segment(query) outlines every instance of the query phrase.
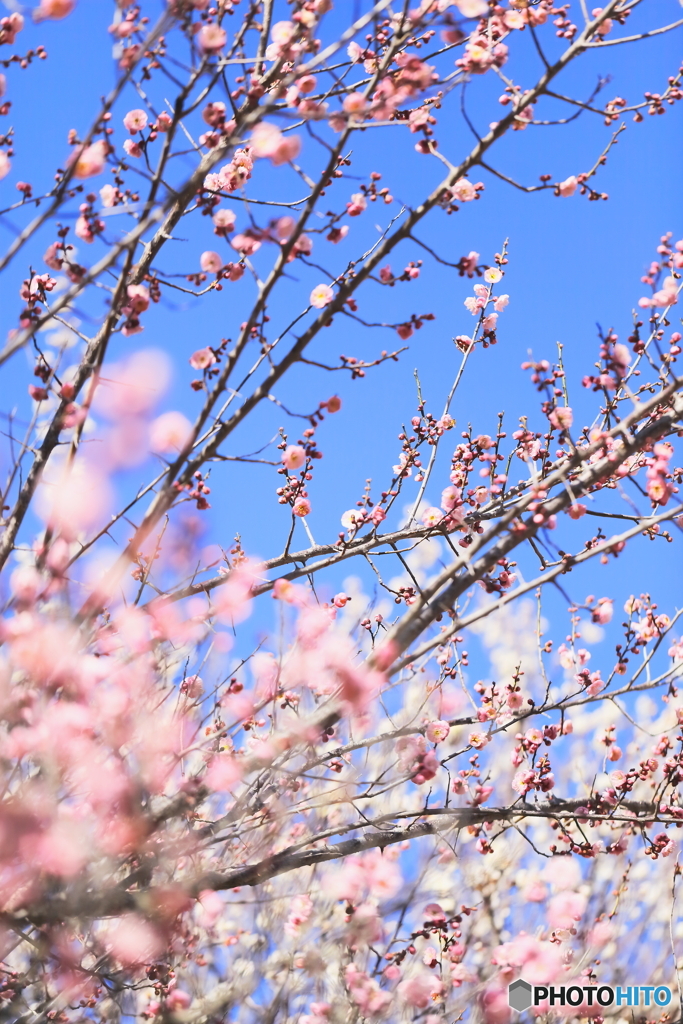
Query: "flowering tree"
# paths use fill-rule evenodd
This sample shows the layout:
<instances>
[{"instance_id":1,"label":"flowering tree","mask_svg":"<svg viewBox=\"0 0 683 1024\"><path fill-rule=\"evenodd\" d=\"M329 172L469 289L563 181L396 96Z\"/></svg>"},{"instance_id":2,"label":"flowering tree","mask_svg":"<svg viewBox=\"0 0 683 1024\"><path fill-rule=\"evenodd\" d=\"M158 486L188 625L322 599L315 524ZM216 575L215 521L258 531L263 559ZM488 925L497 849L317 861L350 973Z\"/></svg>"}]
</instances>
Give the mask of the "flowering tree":
<instances>
[{"instance_id":1,"label":"flowering tree","mask_svg":"<svg viewBox=\"0 0 683 1024\"><path fill-rule=\"evenodd\" d=\"M630 337L602 332L597 363L578 381L549 358L528 357L529 413L511 427L489 411L488 434L456 424L460 386L491 361L507 305L508 244L486 257L439 252L424 240L431 218L458 227L494 176L527 193L550 190L559 201L603 200L604 165L626 122L664 113L682 96L683 67L664 68L644 98L606 98L607 78L591 94L567 95L561 77L570 64L680 27L674 1L606 0L603 9L546 0L424 0L413 9L399 0L333 5L327 0L173 0L162 8L119 0L100 28L113 37L118 80L85 129L70 131L61 167L36 166L32 182L16 181L12 166L27 142L21 123L0 137L3 216L17 231L0 264L22 301L3 309L8 331L0 359L10 385L5 388L0 695L0 1007L12 1022L158 1020L173 1024L227 1020L335 1024L359 1019L508 1022L510 981L677 984L676 829L683 826L682 642L677 613L638 591L615 604L608 567L644 545L672 543L682 523L675 439L683 434L679 331L673 323L683 268L683 242L664 234L635 303ZM372 383L434 316L428 311L377 324L369 305L406 288L429 311L429 268L437 264L473 287L453 316L455 370L433 412L419 388L416 408L397 411L398 461L341 516L341 532L314 541L319 431L343 430L344 411L328 375ZM542 147L542 127L579 116L604 120L608 133L590 168L528 186L493 166L498 144L515 131ZM48 50L23 39L68 32L75 0L42 0L29 19L13 8L0 22L6 119L21 82ZM210 494L239 473L241 495L268 473L271 498L264 560L226 536ZM385 145L421 161L417 200L398 202ZM616 652L595 664L580 635L608 625L615 615ZM183 410L157 411L179 352ZM492 658L486 681L475 681L465 648L480 638ZM176 337L154 332L164 304L183 297ZM332 585L349 562L374 598ZM584 563L603 565L600 594L585 597ZM362 356L330 355L340 323ZM193 325L211 301L221 321L212 334ZM282 381L295 374L297 410L276 397ZM355 146L382 169L357 178ZM565 611L545 620L547 591L560 594ZM370 243L355 240L372 214L381 221ZM200 521L213 522L213 555L202 547ZM591 399L593 419L585 428L571 410ZM469 113L472 103L490 126L480 135ZM388 330L395 344L379 351L375 330ZM272 439L263 409L277 412L279 431ZM595 1016L604 1009L585 1005L562 1013Z\"/></svg>"}]
</instances>

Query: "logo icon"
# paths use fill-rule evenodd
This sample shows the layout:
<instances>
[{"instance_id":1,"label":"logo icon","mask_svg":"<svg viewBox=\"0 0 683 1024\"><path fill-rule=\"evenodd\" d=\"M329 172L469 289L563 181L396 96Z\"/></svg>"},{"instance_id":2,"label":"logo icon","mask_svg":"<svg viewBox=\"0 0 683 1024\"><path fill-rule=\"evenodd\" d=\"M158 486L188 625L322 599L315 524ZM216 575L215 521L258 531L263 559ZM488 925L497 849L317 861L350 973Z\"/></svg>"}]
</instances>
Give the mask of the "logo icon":
<instances>
[{"instance_id":1,"label":"logo icon","mask_svg":"<svg viewBox=\"0 0 683 1024\"><path fill-rule=\"evenodd\" d=\"M508 994L508 1000L510 1007L520 1012L528 1009L532 1004L532 988L530 984L522 979L519 979L509 985Z\"/></svg>"}]
</instances>

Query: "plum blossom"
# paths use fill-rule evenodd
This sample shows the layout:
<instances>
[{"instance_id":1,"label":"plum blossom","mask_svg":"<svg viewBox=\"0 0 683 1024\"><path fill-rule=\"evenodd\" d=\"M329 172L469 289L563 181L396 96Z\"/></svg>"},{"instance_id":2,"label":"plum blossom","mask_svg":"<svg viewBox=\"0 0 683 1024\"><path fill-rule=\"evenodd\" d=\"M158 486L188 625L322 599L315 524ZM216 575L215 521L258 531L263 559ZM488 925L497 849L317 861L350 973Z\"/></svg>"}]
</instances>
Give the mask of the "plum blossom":
<instances>
[{"instance_id":1,"label":"plum blossom","mask_svg":"<svg viewBox=\"0 0 683 1024\"><path fill-rule=\"evenodd\" d=\"M200 48L205 54L210 55L220 52L226 44L227 36L225 29L215 23L211 23L202 26L197 35L197 41Z\"/></svg>"},{"instance_id":2,"label":"plum blossom","mask_svg":"<svg viewBox=\"0 0 683 1024\"><path fill-rule=\"evenodd\" d=\"M104 170L108 148L107 143L103 141L98 141L90 145L76 150L68 160L68 166L75 165L74 176L79 179L84 179L98 175Z\"/></svg>"},{"instance_id":3,"label":"plum blossom","mask_svg":"<svg viewBox=\"0 0 683 1024\"><path fill-rule=\"evenodd\" d=\"M349 510L342 514L340 521L345 530L354 531L363 524L364 516L362 510L357 508Z\"/></svg>"},{"instance_id":4,"label":"plum blossom","mask_svg":"<svg viewBox=\"0 0 683 1024\"><path fill-rule=\"evenodd\" d=\"M367 209L367 200L363 193L358 193L352 194L350 201L346 203L347 212L350 217L354 217L358 216Z\"/></svg>"},{"instance_id":5,"label":"plum blossom","mask_svg":"<svg viewBox=\"0 0 683 1024\"><path fill-rule=\"evenodd\" d=\"M344 98L343 105L344 112L352 116L362 115L366 108L367 104L365 98L361 92L352 92Z\"/></svg>"},{"instance_id":6,"label":"plum blossom","mask_svg":"<svg viewBox=\"0 0 683 1024\"><path fill-rule=\"evenodd\" d=\"M591 614L592 621L599 624L604 625L611 621L613 614L613 600L606 597L601 597L598 601Z\"/></svg>"},{"instance_id":7,"label":"plum blossom","mask_svg":"<svg viewBox=\"0 0 683 1024\"><path fill-rule=\"evenodd\" d=\"M171 411L160 415L150 426L150 447L152 451L159 453L177 453L183 449L192 435L192 426L190 422L181 412Z\"/></svg>"},{"instance_id":8,"label":"plum blossom","mask_svg":"<svg viewBox=\"0 0 683 1024\"><path fill-rule=\"evenodd\" d=\"M301 147L301 140L299 136L293 135L283 135L277 126L267 122L261 122L254 129L251 139L251 153L258 158L268 158L276 166L289 162L297 157Z\"/></svg>"},{"instance_id":9,"label":"plum blossom","mask_svg":"<svg viewBox=\"0 0 683 1024\"><path fill-rule=\"evenodd\" d=\"M282 57L286 58L291 55L291 45L298 31L298 25L292 21L280 21L273 25L271 31L271 42L266 49L266 59L276 61Z\"/></svg>"},{"instance_id":10,"label":"plum blossom","mask_svg":"<svg viewBox=\"0 0 683 1024\"><path fill-rule=\"evenodd\" d=\"M56 20L60 20L71 14L76 5L76 0L42 0L34 15L35 20L49 19Z\"/></svg>"},{"instance_id":11,"label":"plum blossom","mask_svg":"<svg viewBox=\"0 0 683 1024\"><path fill-rule=\"evenodd\" d=\"M438 525L444 520L444 515L441 509L434 507L428 507L421 515L421 521L423 525L430 528Z\"/></svg>"},{"instance_id":12,"label":"plum blossom","mask_svg":"<svg viewBox=\"0 0 683 1024\"><path fill-rule=\"evenodd\" d=\"M291 902L289 916L284 926L285 933L291 937L297 937L303 924L309 919L313 911L313 903L309 895L304 894L294 897Z\"/></svg>"},{"instance_id":13,"label":"plum blossom","mask_svg":"<svg viewBox=\"0 0 683 1024\"><path fill-rule=\"evenodd\" d=\"M478 18L488 14L488 8L486 0L453 0L461 15L466 18Z\"/></svg>"},{"instance_id":14,"label":"plum blossom","mask_svg":"<svg viewBox=\"0 0 683 1024\"><path fill-rule=\"evenodd\" d=\"M450 732L450 726L448 722L437 720L428 724L426 731L427 740L436 744L445 740L448 736Z\"/></svg>"},{"instance_id":15,"label":"plum blossom","mask_svg":"<svg viewBox=\"0 0 683 1024\"><path fill-rule=\"evenodd\" d=\"M469 180L465 178L459 178L451 188L454 198L461 202L469 202L477 198L477 191Z\"/></svg>"},{"instance_id":16,"label":"plum blossom","mask_svg":"<svg viewBox=\"0 0 683 1024\"><path fill-rule=\"evenodd\" d=\"M285 467L289 470L295 470L303 466L306 460L306 453L303 447L296 445L288 445L282 456L282 461Z\"/></svg>"},{"instance_id":17,"label":"plum blossom","mask_svg":"<svg viewBox=\"0 0 683 1024\"><path fill-rule=\"evenodd\" d=\"M560 972L562 968L562 956L560 950L553 944L536 939L521 932L518 937L497 947L494 951L492 960L499 965L510 965L520 968L524 979L533 984L542 984L552 981Z\"/></svg>"},{"instance_id":18,"label":"plum blossom","mask_svg":"<svg viewBox=\"0 0 683 1024\"><path fill-rule=\"evenodd\" d=\"M118 195L118 192L116 188L110 184L105 184L99 191L100 197L104 208L111 208L115 206Z\"/></svg>"},{"instance_id":19,"label":"plum blossom","mask_svg":"<svg viewBox=\"0 0 683 1024\"><path fill-rule=\"evenodd\" d=\"M559 184L557 188L559 195L563 197L572 197L577 189L578 183L576 176L572 175Z\"/></svg>"},{"instance_id":20,"label":"plum blossom","mask_svg":"<svg viewBox=\"0 0 683 1024\"><path fill-rule=\"evenodd\" d=\"M216 357L212 349L208 347L205 347L194 352L189 360L190 365L195 369L204 370L216 363Z\"/></svg>"},{"instance_id":21,"label":"plum blossom","mask_svg":"<svg viewBox=\"0 0 683 1024\"><path fill-rule=\"evenodd\" d=\"M321 284L315 287L311 292L309 301L311 306L315 308L322 309L332 301L334 297L334 291L329 285Z\"/></svg>"},{"instance_id":22,"label":"plum blossom","mask_svg":"<svg viewBox=\"0 0 683 1024\"><path fill-rule=\"evenodd\" d=\"M570 929L580 920L585 910L587 902L586 897L576 892L569 891L560 893L552 897L548 905L548 919L552 927L562 929Z\"/></svg>"},{"instance_id":23,"label":"plum blossom","mask_svg":"<svg viewBox=\"0 0 683 1024\"><path fill-rule=\"evenodd\" d=\"M236 220L236 214L231 210L224 208L216 210L212 218L215 228L215 235L225 236L233 230Z\"/></svg>"},{"instance_id":24,"label":"plum blossom","mask_svg":"<svg viewBox=\"0 0 683 1024\"><path fill-rule=\"evenodd\" d=\"M134 158L139 158L143 155L143 151L142 147L131 139L125 139L123 143L123 148L127 155Z\"/></svg>"},{"instance_id":25,"label":"plum blossom","mask_svg":"<svg viewBox=\"0 0 683 1024\"><path fill-rule=\"evenodd\" d=\"M219 273L223 266L224 262L220 255L214 251L204 251L200 258L200 265L202 270L206 273Z\"/></svg>"},{"instance_id":26,"label":"plum blossom","mask_svg":"<svg viewBox=\"0 0 683 1024\"><path fill-rule=\"evenodd\" d=\"M106 944L110 953L124 965L133 965L148 962L158 956L163 948L163 941L158 932L138 914L128 913L108 926Z\"/></svg>"},{"instance_id":27,"label":"plum blossom","mask_svg":"<svg viewBox=\"0 0 683 1024\"><path fill-rule=\"evenodd\" d=\"M234 235L230 242L231 246L242 255L248 257L254 254L261 246L262 242L259 234L254 232L250 227L246 231Z\"/></svg>"},{"instance_id":28,"label":"plum blossom","mask_svg":"<svg viewBox=\"0 0 683 1024\"><path fill-rule=\"evenodd\" d=\"M434 974L423 972L401 982L398 987L399 995L407 1005L419 1009L424 1009L432 1004L434 996L438 996L442 989L442 984L439 978Z\"/></svg>"},{"instance_id":29,"label":"plum blossom","mask_svg":"<svg viewBox=\"0 0 683 1024\"><path fill-rule=\"evenodd\" d=\"M573 422L573 413L571 408L567 406L564 407L558 406L549 414L549 421L555 428L563 431L569 429Z\"/></svg>"},{"instance_id":30,"label":"plum blossom","mask_svg":"<svg viewBox=\"0 0 683 1024\"><path fill-rule=\"evenodd\" d=\"M127 130L132 134L144 130L148 123L148 117L145 111L141 109L133 109L127 113L123 119L123 123Z\"/></svg>"}]
</instances>

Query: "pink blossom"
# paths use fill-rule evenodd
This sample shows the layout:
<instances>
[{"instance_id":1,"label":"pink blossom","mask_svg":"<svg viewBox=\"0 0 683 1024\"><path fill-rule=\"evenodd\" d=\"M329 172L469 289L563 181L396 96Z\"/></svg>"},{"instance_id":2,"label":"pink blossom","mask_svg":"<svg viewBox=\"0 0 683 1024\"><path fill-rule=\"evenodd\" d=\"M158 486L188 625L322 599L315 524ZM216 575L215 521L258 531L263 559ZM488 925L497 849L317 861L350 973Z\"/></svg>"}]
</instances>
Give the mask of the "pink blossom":
<instances>
[{"instance_id":1,"label":"pink blossom","mask_svg":"<svg viewBox=\"0 0 683 1024\"><path fill-rule=\"evenodd\" d=\"M346 96L343 102L343 108L346 113L352 116L361 114L365 111L367 104L363 94L359 92L353 92Z\"/></svg>"},{"instance_id":2,"label":"pink blossom","mask_svg":"<svg viewBox=\"0 0 683 1024\"><path fill-rule=\"evenodd\" d=\"M589 696L595 696L601 692L605 687L605 683L602 679L599 671L590 674L590 680L586 692Z\"/></svg>"},{"instance_id":3,"label":"pink blossom","mask_svg":"<svg viewBox=\"0 0 683 1024\"><path fill-rule=\"evenodd\" d=\"M586 908L586 897L576 892L567 891L558 894L551 898L548 907L548 920L553 928L569 929L575 926L576 922L580 920Z\"/></svg>"},{"instance_id":4,"label":"pink blossom","mask_svg":"<svg viewBox=\"0 0 683 1024\"><path fill-rule=\"evenodd\" d=\"M266 58L269 60L277 60L288 55L290 44L294 39L298 30L298 26L295 22L282 20L274 24L271 30L271 42L266 50Z\"/></svg>"},{"instance_id":5,"label":"pink blossom","mask_svg":"<svg viewBox=\"0 0 683 1024\"><path fill-rule=\"evenodd\" d=\"M578 183L576 176L572 175L559 184L557 188L560 196L565 197L569 197L573 196L576 190Z\"/></svg>"},{"instance_id":6,"label":"pink blossom","mask_svg":"<svg viewBox=\"0 0 683 1024\"><path fill-rule=\"evenodd\" d=\"M107 927L106 945L111 954L123 964L129 966L149 962L159 956L164 947L160 935L150 924L137 914L129 913L120 918Z\"/></svg>"},{"instance_id":7,"label":"pink blossom","mask_svg":"<svg viewBox=\"0 0 683 1024\"><path fill-rule=\"evenodd\" d=\"M132 134L139 132L144 130L148 123L148 117L146 112L141 109L133 109L126 114L123 119L123 123L126 129Z\"/></svg>"},{"instance_id":8,"label":"pink blossom","mask_svg":"<svg viewBox=\"0 0 683 1024\"><path fill-rule=\"evenodd\" d=\"M426 733L427 739L431 742L437 744L444 741L448 737L450 730L450 725L446 721L437 720L432 722L427 726Z\"/></svg>"},{"instance_id":9,"label":"pink blossom","mask_svg":"<svg viewBox=\"0 0 683 1024\"><path fill-rule=\"evenodd\" d=\"M123 143L123 148L127 155L134 158L141 158L143 151L139 144L130 139L125 139Z\"/></svg>"},{"instance_id":10,"label":"pink blossom","mask_svg":"<svg viewBox=\"0 0 683 1024\"><path fill-rule=\"evenodd\" d=\"M476 199L477 194L471 182L465 178L461 178L456 181L451 190L455 198L461 202L468 202Z\"/></svg>"},{"instance_id":11,"label":"pink blossom","mask_svg":"<svg viewBox=\"0 0 683 1024\"><path fill-rule=\"evenodd\" d=\"M343 226L332 228L326 237L328 241L332 242L333 244L337 244L345 238L349 231L349 225L341 225Z\"/></svg>"},{"instance_id":12,"label":"pink blossom","mask_svg":"<svg viewBox=\"0 0 683 1024\"><path fill-rule=\"evenodd\" d=\"M585 505L579 503L575 503L570 506L568 510L568 514L572 519L576 520L580 519L584 514L585 516L587 510Z\"/></svg>"},{"instance_id":13,"label":"pink blossom","mask_svg":"<svg viewBox=\"0 0 683 1024\"><path fill-rule=\"evenodd\" d=\"M424 526L429 527L433 527L438 525L444 520L444 515L441 509L434 507L428 507L421 515L421 521Z\"/></svg>"},{"instance_id":14,"label":"pink blossom","mask_svg":"<svg viewBox=\"0 0 683 1024\"><path fill-rule=\"evenodd\" d=\"M503 988L497 985L489 985L480 996L480 1002L485 1024L509 1024L512 1018L512 1013L508 1000L508 987Z\"/></svg>"},{"instance_id":15,"label":"pink blossom","mask_svg":"<svg viewBox=\"0 0 683 1024\"><path fill-rule=\"evenodd\" d=\"M358 969L352 962L345 969L344 974L351 998L365 1016L377 1017L383 1015L392 1000L392 993L381 990L374 979L370 979L366 973Z\"/></svg>"},{"instance_id":16,"label":"pink blossom","mask_svg":"<svg viewBox=\"0 0 683 1024\"><path fill-rule=\"evenodd\" d=\"M441 508L445 511L450 512L460 503L462 493L461 489L452 485L448 485L442 492L441 499Z\"/></svg>"},{"instance_id":17,"label":"pink blossom","mask_svg":"<svg viewBox=\"0 0 683 1024\"><path fill-rule=\"evenodd\" d=\"M285 934L295 938L298 935L301 927L310 917L313 911L313 903L309 895L305 894L296 896L291 900L289 917L284 926Z\"/></svg>"},{"instance_id":18,"label":"pink blossom","mask_svg":"<svg viewBox=\"0 0 683 1024\"><path fill-rule=\"evenodd\" d=\"M11 162L4 150L0 150L0 182L4 178L6 178L10 171L12 166Z\"/></svg>"},{"instance_id":19,"label":"pink blossom","mask_svg":"<svg viewBox=\"0 0 683 1024\"><path fill-rule=\"evenodd\" d=\"M201 908L201 916L208 927L212 927L224 911L224 903L219 894L213 890L203 890L198 897L198 903Z\"/></svg>"},{"instance_id":20,"label":"pink blossom","mask_svg":"<svg viewBox=\"0 0 683 1024\"><path fill-rule=\"evenodd\" d=\"M573 413L571 408L567 406L566 407L558 406L549 414L549 421L555 428L563 431L568 429L573 424Z\"/></svg>"},{"instance_id":21,"label":"pink blossom","mask_svg":"<svg viewBox=\"0 0 683 1024\"><path fill-rule=\"evenodd\" d=\"M159 453L176 453L184 449L192 434L192 426L190 422L181 412L171 411L160 415L150 426L150 447L152 451Z\"/></svg>"},{"instance_id":22,"label":"pink blossom","mask_svg":"<svg viewBox=\"0 0 683 1024\"><path fill-rule=\"evenodd\" d=\"M303 447L296 445L289 445L285 450L282 456L282 461L285 467L289 470L295 470L303 466L306 460L306 453Z\"/></svg>"},{"instance_id":23,"label":"pink blossom","mask_svg":"<svg viewBox=\"0 0 683 1024\"><path fill-rule=\"evenodd\" d=\"M74 177L84 179L100 174L104 170L108 148L107 143L103 141L98 141L89 146L78 148L68 161L69 166L75 164Z\"/></svg>"},{"instance_id":24,"label":"pink blossom","mask_svg":"<svg viewBox=\"0 0 683 1024\"><path fill-rule=\"evenodd\" d=\"M309 301L311 306L319 309L323 308L331 302L334 298L334 290L328 285L324 284L320 284L311 291Z\"/></svg>"},{"instance_id":25,"label":"pink blossom","mask_svg":"<svg viewBox=\"0 0 683 1024\"><path fill-rule=\"evenodd\" d=\"M298 498L292 507L293 514L298 517L305 517L311 512L311 502L305 498Z\"/></svg>"},{"instance_id":26,"label":"pink blossom","mask_svg":"<svg viewBox=\"0 0 683 1024\"><path fill-rule=\"evenodd\" d=\"M195 369L204 370L216 363L216 357L213 351L209 346L194 352L189 361L190 365Z\"/></svg>"},{"instance_id":27,"label":"pink blossom","mask_svg":"<svg viewBox=\"0 0 683 1024\"><path fill-rule=\"evenodd\" d=\"M61 20L70 14L75 9L76 0L41 0L40 6L35 12L34 16L36 20L48 19L57 20Z\"/></svg>"},{"instance_id":28,"label":"pink blossom","mask_svg":"<svg viewBox=\"0 0 683 1024\"><path fill-rule=\"evenodd\" d=\"M497 312L501 312L508 306L509 302L509 295L503 294L495 298L493 302L494 308Z\"/></svg>"},{"instance_id":29,"label":"pink blossom","mask_svg":"<svg viewBox=\"0 0 683 1024\"><path fill-rule=\"evenodd\" d=\"M219 273L223 266L223 261L220 255L214 251L204 251L200 258L200 265L203 272L210 273Z\"/></svg>"},{"instance_id":30,"label":"pink blossom","mask_svg":"<svg viewBox=\"0 0 683 1024\"><path fill-rule=\"evenodd\" d=\"M231 791L242 777L242 768L234 756L227 754L219 754L212 759L206 777L206 784L211 790L220 791Z\"/></svg>"},{"instance_id":31,"label":"pink blossom","mask_svg":"<svg viewBox=\"0 0 683 1024\"><path fill-rule=\"evenodd\" d=\"M26 565L18 568L13 571L10 578L10 588L17 602L28 605L33 604L39 594L44 588L45 584L38 570L31 566Z\"/></svg>"},{"instance_id":32,"label":"pink blossom","mask_svg":"<svg viewBox=\"0 0 683 1024\"><path fill-rule=\"evenodd\" d=\"M524 899L529 902L544 902L548 895L548 891L546 886L538 880L533 882L524 890L523 895Z\"/></svg>"},{"instance_id":33,"label":"pink blossom","mask_svg":"<svg viewBox=\"0 0 683 1024\"><path fill-rule=\"evenodd\" d=\"M148 288L143 285L129 285L127 289L128 301L127 310L136 313L144 312L149 307L150 297Z\"/></svg>"},{"instance_id":34,"label":"pink blossom","mask_svg":"<svg viewBox=\"0 0 683 1024\"><path fill-rule=\"evenodd\" d=\"M362 510L358 508L351 509L342 514L340 521L345 530L354 531L360 527L364 521L364 515Z\"/></svg>"},{"instance_id":35,"label":"pink blossom","mask_svg":"<svg viewBox=\"0 0 683 1024\"><path fill-rule=\"evenodd\" d=\"M221 208L215 212L212 219L215 226L215 233L221 236L225 236L233 230L236 220L236 215L231 209Z\"/></svg>"},{"instance_id":36,"label":"pink blossom","mask_svg":"<svg viewBox=\"0 0 683 1024\"><path fill-rule=\"evenodd\" d=\"M95 236L88 221L85 217L81 216L77 219L74 229L74 232L77 237L89 244L95 241L94 240Z\"/></svg>"},{"instance_id":37,"label":"pink blossom","mask_svg":"<svg viewBox=\"0 0 683 1024\"><path fill-rule=\"evenodd\" d=\"M612 29L615 22L611 19L606 17L597 29L597 34L600 36L606 36ZM604 8L593 8L591 13L594 18L601 14Z\"/></svg>"},{"instance_id":38,"label":"pink blossom","mask_svg":"<svg viewBox=\"0 0 683 1024\"><path fill-rule=\"evenodd\" d=\"M166 1007L171 1011L187 1009L191 1005L192 999L191 994L179 989L172 989L166 998Z\"/></svg>"},{"instance_id":39,"label":"pink blossom","mask_svg":"<svg viewBox=\"0 0 683 1024\"><path fill-rule=\"evenodd\" d=\"M195 674L184 679L181 685L181 692L191 699L196 699L202 696L204 692L204 687L202 679L197 675Z\"/></svg>"},{"instance_id":40,"label":"pink blossom","mask_svg":"<svg viewBox=\"0 0 683 1024\"><path fill-rule=\"evenodd\" d=\"M352 217L359 216L367 207L367 200L363 193L358 193L352 194L351 199L346 205L348 214Z\"/></svg>"},{"instance_id":41,"label":"pink blossom","mask_svg":"<svg viewBox=\"0 0 683 1024\"><path fill-rule=\"evenodd\" d=\"M267 122L261 122L254 129L251 139L251 151L256 158L269 158L274 165L278 166L294 159L300 151L301 145L300 136L284 135L277 126Z\"/></svg>"},{"instance_id":42,"label":"pink blossom","mask_svg":"<svg viewBox=\"0 0 683 1024\"><path fill-rule=\"evenodd\" d=\"M118 193L116 188L110 184L105 184L99 191L99 192L103 207L107 208L111 208L115 206Z\"/></svg>"},{"instance_id":43,"label":"pink blossom","mask_svg":"<svg viewBox=\"0 0 683 1024\"><path fill-rule=\"evenodd\" d=\"M615 933L614 927L610 921L602 920L595 924L588 934L588 941L591 946L601 948L611 941Z\"/></svg>"},{"instance_id":44,"label":"pink blossom","mask_svg":"<svg viewBox=\"0 0 683 1024\"><path fill-rule=\"evenodd\" d=\"M488 13L488 8L485 0L455 0L455 5L463 16L467 18L478 18Z\"/></svg>"},{"instance_id":45,"label":"pink blossom","mask_svg":"<svg viewBox=\"0 0 683 1024\"><path fill-rule=\"evenodd\" d=\"M261 246L261 240L250 233L252 229L247 229L247 232L235 234L231 240L230 243L233 248L244 256L248 257L254 254Z\"/></svg>"},{"instance_id":46,"label":"pink blossom","mask_svg":"<svg viewBox=\"0 0 683 1024\"><path fill-rule=\"evenodd\" d=\"M532 984L543 984L551 981L558 975L562 967L562 957L560 951L553 944L535 939L521 932L517 938L496 948L493 956L494 962L502 966L508 964L521 968L522 976Z\"/></svg>"},{"instance_id":47,"label":"pink blossom","mask_svg":"<svg viewBox=\"0 0 683 1024\"><path fill-rule=\"evenodd\" d=\"M677 295L679 287L679 282L672 276L668 276L663 283L663 288L655 293L652 298L651 303L654 307L664 308L672 305L677 304Z\"/></svg>"},{"instance_id":48,"label":"pink blossom","mask_svg":"<svg viewBox=\"0 0 683 1024\"><path fill-rule=\"evenodd\" d=\"M439 995L442 989L442 984L439 978L435 975L424 972L416 975L400 983L398 987L398 993L407 1005L420 1009L424 1009L432 1004L432 997Z\"/></svg>"},{"instance_id":49,"label":"pink blossom","mask_svg":"<svg viewBox=\"0 0 683 1024\"><path fill-rule=\"evenodd\" d=\"M227 38L227 34L225 30L216 23L204 24L197 34L197 40L199 47L203 53L210 55L215 54L221 51L225 45Z\"/></svg>"},{"instance_id":50,"label":"pink blossom","mask_svg":"<svg viewBox=\"0 0 683 1024\"><path fill-rule=\"evenodd\" d=\"M613 614L613 600L609 598L604 597L599 599L596 606L591 613L592 621L604 625L611 621Z\"/></svg>"}]
</instances>

